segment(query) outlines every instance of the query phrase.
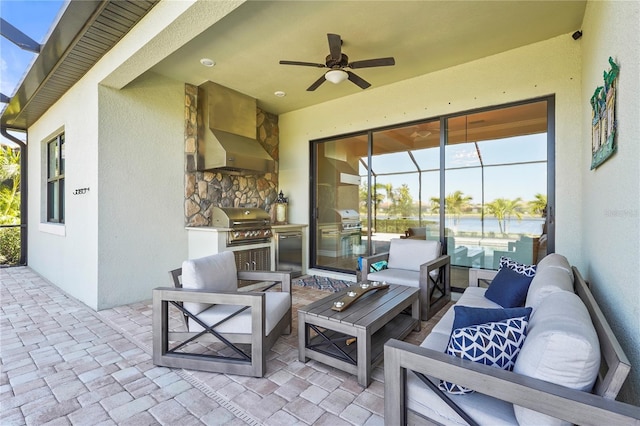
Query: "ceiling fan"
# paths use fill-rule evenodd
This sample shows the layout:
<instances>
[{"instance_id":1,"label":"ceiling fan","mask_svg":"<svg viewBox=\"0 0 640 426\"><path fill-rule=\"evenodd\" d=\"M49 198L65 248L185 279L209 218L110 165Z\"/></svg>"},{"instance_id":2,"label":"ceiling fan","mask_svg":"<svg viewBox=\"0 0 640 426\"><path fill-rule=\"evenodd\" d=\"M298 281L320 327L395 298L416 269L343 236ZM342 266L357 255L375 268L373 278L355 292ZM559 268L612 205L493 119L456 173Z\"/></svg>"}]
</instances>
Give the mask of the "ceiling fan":
<instances>
[{"instance_id":1,"label":"ceiling fan","mask_svg":"<svg viewBox=\"0 0 640 426\"><path fill-rule=\"evenodd\" d=\"M331 81L332 83L337 84L347 79L365 90L372 85L354 73L344 69L349 68L353 69L395 65L395 61L393 57L380 58L349 62L348 56L341 51L342 41L340 35L327 33L330 53L326 58L324 64L320 63L316 63L284 60L279 61L280 64L289 65L311 66L321 68L330 68L327 72L310 86L306 91L313 91L319 87L325 80Z\"/></svg>"}]
</instances>

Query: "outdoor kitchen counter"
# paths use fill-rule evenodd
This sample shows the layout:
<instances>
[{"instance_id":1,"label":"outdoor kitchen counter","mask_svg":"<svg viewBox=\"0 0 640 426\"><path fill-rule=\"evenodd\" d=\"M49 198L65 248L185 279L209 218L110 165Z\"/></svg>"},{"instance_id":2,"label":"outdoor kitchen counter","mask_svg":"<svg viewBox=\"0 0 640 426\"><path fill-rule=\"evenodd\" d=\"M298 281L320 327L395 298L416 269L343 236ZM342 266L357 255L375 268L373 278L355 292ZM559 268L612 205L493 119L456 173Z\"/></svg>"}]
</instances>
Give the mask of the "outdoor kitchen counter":
<instances>
[{"instance_id":1,"label":"outdoor kitchen counter","mask_svg":"<svg viewBox=\"0 0 640 426\"><path fill-rule=\"evenodd\" d=\"M272 229L273 229L275 234L275 232L282 232L300 230L309 226L306 224L284 224L282 225L272 225Z\"/></svg>"},{"instance_id":2,"label":"outdoor kitchen counter","mask_svg":"<svg viewBox=\"0 0 640 426\"><path fill-rule=\"evenodd\" d=\"M227 246L227 233L232 230L230 228L214 227L206 226L208 227L186 227L188 238L188 255L189 259L198 258L226 251L239 251L273 246L272 242L263 242L247 245L240 245L231 247ZM273 258L271 263L273 265Z\"/></svg>"},{"instance_id":3,"label":"outdoor kitchen counter","mask_svg":"<svg viewBox=\"0 0 640 426\"><path fill-rule=\"evenodd\" d=\"M304 244L306 244L306 236L303 230L309 225L303 224L288 224L284 225L272 225L272 229L274 236L270 242L264 242L247 245L240 245L231 247L227 246L226 235L232 229L228 228L206 226L204 227L186 227L188 238L188 259L198 258L226 251L242 251L269 248L271 253L269 254L270 260L271 270L274 270L276 263L275 254L276 234L291 231L302 231ZM303 249L303 266L306 265L306 251ZM307 269L304 266L303 271Z\"/></svg>"}]
</instances>

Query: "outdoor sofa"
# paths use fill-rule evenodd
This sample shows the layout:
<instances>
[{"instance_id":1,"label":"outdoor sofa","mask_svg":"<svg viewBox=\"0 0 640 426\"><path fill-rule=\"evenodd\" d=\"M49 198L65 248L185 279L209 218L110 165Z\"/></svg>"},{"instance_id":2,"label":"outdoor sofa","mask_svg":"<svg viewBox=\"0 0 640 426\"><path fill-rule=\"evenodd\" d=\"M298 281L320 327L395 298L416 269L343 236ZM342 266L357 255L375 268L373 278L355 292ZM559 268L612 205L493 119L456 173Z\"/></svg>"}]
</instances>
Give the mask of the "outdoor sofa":
<instances>
[{"instance_id":1,"label":"outdoor sofa","mask_svg":"<svg viewBox=\"0 0 640 426\"><path fill-rule=\"evenodd\" d=\"M385 394L385 425L424 424L424 419L441 424L521 425L606 424L640 424L640 407L614 401L630 370L630 364L585 282L576 268L571 267L564 256L552 253L542 260L525 290L526 306L518 309L530 312L521 346L511 371L461 358L455 350L455 342L463 341L470 331L488 328L477 320L484 315L502 311L502 306L484 296L488 289L478 286L478 281L495 279L489 286L503 286L512 271L503 271L499 280L496 271L470 269L470 284L456 304L447 311L420 346L392 339L385 344L384 354ZM476 325L458 329L450 344L456 311L460 314L458 320L476 320ZM476 391L468 394L451 394L461 387ZM474 345L463 346L463 353Z\"/></svg>"}]
</instances>

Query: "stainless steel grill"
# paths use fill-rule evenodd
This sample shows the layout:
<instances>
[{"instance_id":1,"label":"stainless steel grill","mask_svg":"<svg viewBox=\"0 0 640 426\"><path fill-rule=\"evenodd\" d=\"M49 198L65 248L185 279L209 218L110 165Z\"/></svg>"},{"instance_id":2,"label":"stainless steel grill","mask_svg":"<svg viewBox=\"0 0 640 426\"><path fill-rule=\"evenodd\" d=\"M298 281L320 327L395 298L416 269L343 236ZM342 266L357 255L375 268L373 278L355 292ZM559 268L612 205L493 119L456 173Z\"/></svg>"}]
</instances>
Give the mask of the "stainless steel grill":
<instances>
[{"instance_id":1,"label":"stainless steel grill","mask_svg":"<svg viewBox=\"0 0 640 426\"><path fill-rule=\"evenodd\" d=\"M227 246L247 245L271 241L272 235L271 222L269 214L264 210L257 208L226 208L214 207L212 214L212 226L227 231Z\"/></svg>"},{"instance_id":2,"label":"stainless steel grill","mask_svg":"<svg viewBox=\"0 0 640 426\"><path fill-rule=\"evenodd\" d=\"M354 231L360 232L362 226L359 215L358 211L351 209L336 209L335 211L340 221L340 229L342 233L351 233Z\"/></svg>"}]
</instances>

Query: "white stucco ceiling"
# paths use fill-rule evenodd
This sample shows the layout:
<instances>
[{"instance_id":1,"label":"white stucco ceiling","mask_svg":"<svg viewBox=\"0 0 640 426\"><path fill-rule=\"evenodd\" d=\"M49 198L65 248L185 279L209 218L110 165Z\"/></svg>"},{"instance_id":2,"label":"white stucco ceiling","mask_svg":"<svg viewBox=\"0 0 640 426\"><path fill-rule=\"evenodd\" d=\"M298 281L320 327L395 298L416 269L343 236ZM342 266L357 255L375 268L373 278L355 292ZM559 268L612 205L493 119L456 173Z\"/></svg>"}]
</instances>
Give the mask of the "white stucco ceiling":
<instances>
[{"instance_id":1,"label":"white stucco ceiling","mask_svg":"<svg viewBox=\"0 0 640 426\"><path fill-rule=\"evenodd\" d=\"M248 1L178 50L154 66L150 71L196 85L210 80L257 98L259 106L270 112L280 114L356 93L363 89L348 81L336 85L326 82L312 93L305 89L322 75L326 69L278 64L281 59L323 63L328 51L327 32L341 35L343 42L342 50L352 61L391 56L396 60L396 66L360 69L353 71L373 85L368 90L435 71L564 34L568 37L580 27L587 1L574 1L260 1ZM201 66L200 58L212 58L217 64L212 68ZM274 95L274 91L285 91L287 96L279 98Z\"/></svg>"}]
</instances>

